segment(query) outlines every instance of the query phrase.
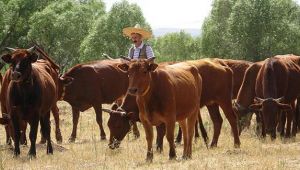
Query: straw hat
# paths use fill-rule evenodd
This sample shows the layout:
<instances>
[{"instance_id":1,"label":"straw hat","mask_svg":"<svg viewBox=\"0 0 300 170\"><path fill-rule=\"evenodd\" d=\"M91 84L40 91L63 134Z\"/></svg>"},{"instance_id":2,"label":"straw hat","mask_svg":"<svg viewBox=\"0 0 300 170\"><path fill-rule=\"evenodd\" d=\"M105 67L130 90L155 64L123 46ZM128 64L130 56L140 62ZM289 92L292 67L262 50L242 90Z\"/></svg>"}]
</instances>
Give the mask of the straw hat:
<instances>
[{"instance_id":1,"label":"straw hat","mask_svg":"<svg viewBox=\"0 0 300 170\"><path fill-rule=\"evenodd\" d=\"M133 27L127 27L123 29L123 34L129 37L131 37L132 32L133 33L136 33L141 34L144 39L148 39L151 38L152 35L150 34L152 33L142 28L141 27L139 24L137 24Z\"/></svg>"}]
</instances>

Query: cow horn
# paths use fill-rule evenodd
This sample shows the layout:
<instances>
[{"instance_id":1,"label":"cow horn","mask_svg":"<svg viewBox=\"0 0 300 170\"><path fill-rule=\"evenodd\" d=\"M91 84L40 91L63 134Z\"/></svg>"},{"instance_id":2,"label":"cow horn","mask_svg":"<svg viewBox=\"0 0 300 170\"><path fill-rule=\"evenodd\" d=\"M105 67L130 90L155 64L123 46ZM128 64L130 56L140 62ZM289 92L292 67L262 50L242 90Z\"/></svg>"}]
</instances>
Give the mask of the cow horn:
<instances>
[{"instance_id":1,"label":"cow horn","mask_svg":"<svg viewBox=\"0 0 300 170\"><path fill-rule=\"evenodd\" d=\"M263 103L264 99L257 97L255 97L255 99L256 101L261 103L262 101Z\"/></svg>"},{"instance_id":2,"label":"cow horn","mask_svg":"<svg viewBox=\"0 0 300 170\"><path fill-rule=\"evenodd\" d=\"M283 102L285 98L284 97L283 95L282 97L275 99L274 100L279 103Z\"/></svg>"},{"instance_id":3,"label":"cow horn","mask_svg":"<svg viewBox=\"0 0 300 170\"><path fill-rule=\"evenodd\" d=\"M153 62L155 58L156 57L150 57L152 58L148 58L147 61L149 62Z\"/></svg>"},{"instance_id":4,"label":"cow horn","mask_svg":"<svg viewBox=\"0 0 300 170\"><path fill-rule=\"evenodd\" d=\"M5 47L5 49L11 52L15 52L16 50L16 49L8 47Z\"/></svg>"},{"instance_id":5,"label":"cow horn","mask_svg":"<svg viewBox=\"0 0 300 170\"><path fill-rule=\"evenodd\" d=\"M101 110L110 114L120 114L121 116L125 116L126 114L127 113L123 111L119 111L102 108L104 109Z\"/></svg>"},{"instance_id":6,"label":"cow horn","mask_svg":"<svg viewBox=\"0 0 300 170\"><path fill-rule=\"evenodd\" d=\"M125 60L130 61L131 61L131 59L127 57L123 56L119 57Z\"/></svg>"},{"instance_id":7,"label":"cow horn","mask_svg":"<svg viewBox=\"0 0 300 170\"><path fill-rule=\"evenodd\" d=\"M32 47L28 49L27 48L27 52L31 53L35 52L36 48L36 46L34 46Z\"/></svg>"},{"instance_id":8,"label":"cow horn","mask_svg":"<svg viewBox=\"0 0 300 170\"><path fill-rule=\"evenodd\" d=\"M104 53L103 52L102 57L104 57L110 60L113 60L113 58L108 55L109 54Z\"/></svg>"}]
</instances>

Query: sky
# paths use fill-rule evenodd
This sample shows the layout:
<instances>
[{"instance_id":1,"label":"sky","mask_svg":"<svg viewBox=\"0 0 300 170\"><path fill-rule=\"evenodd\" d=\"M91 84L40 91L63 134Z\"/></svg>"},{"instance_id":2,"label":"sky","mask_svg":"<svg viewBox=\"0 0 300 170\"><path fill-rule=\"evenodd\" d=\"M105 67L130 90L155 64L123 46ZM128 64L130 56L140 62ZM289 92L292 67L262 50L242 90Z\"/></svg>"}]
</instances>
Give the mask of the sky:
<instances>
[{"instance_id":1,"label":"sky","mask_svg":"<svg viewBox=\"0 0 300 170\"><path fill-rule=\"evenodd\" d=\"M211 4L213 0L127 0L131 3L137 3L141 8L145 18L147 22L151 25L152 29L165 28L178 28L183 29L187 28L200 29L203 22L206 16L208 16L211 9ZM104 0L107 12L115 2L119 2L123 0Z\"/></svg>"},{"instance_id":2,"label":"sky","mask_svg":"<svg viewBox=\"0 0 300 170\"><path fill-rule=\"evenodd\" d=\"M212 5L213 0L127 0L131 3L137 3L141 8L143 12L144 16L153 29L164 28L172 28L187 29L185 28L197 29L201 28L203 22L205 18L209 15ZM119 2L123 0L104 0L107 9L105 10L109 11L112 5L116 2ZM300 4L300 0L296 0L299 4Z\"/></svg>"}]
</instances>

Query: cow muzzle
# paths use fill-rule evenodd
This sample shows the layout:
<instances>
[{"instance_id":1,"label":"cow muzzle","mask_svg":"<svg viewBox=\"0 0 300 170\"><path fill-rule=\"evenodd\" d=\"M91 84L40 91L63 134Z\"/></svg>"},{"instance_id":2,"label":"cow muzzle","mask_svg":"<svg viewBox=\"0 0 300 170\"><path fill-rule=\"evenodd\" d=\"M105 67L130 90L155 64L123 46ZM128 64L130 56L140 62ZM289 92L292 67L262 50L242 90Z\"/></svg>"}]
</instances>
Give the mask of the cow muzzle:
<instances>
[{"instance_id":1,"label":"cow muzzle","mask_svg":"<svg viewBox=\"0 0 300 170\"><path fill-rule=\"evenodd\" d=\"M21 74L21 73L17 71L13 71L11 74L11 77L13 81L19 81L20 80L22 75Z\"/></svg>"},{"instance_id":2,"label":"cow muzzle","mask_svg":"<svg viewBox=\"0 0 300 170\"><path fill-rule=\"evenodd\" d=\"M138 89L136 88L129 88L128 91L128 93L132 95L136 95L138 91Z\"/></svg>"},{"instance_id":3,"label":"cow muzzle","mask_svg":"<svg viewBox=\"0 0 300 170\"><path fill-rule=\"evenodd\" d=\"M119 148L119 147L121 143L122 142L118 140L114 138L113 137L113 141L109 144L109 148L112 149L114 149Z\"/></svg>"}]
</instances>

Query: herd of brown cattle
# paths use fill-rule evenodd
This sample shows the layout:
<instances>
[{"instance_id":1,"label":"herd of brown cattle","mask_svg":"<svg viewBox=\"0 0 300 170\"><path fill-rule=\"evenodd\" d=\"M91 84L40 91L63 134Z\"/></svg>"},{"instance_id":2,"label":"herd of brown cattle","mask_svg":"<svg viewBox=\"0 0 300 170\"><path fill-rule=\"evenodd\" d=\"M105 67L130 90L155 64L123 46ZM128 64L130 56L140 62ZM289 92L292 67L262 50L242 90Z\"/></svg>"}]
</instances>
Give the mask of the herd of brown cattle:
<instances>
[{"instance_id":1,"label":"herd of brown cattle","mask_svg":"<svg viewBox=\"0 0 300 170\"><path fill-rule=\"evenodd\" d=\"M133 126L134 136L139 137L139 132L135 123L140 121L144 128L147 141L147 161L153 161L153 139L154 135L152 126L156 126L157 132L157 150L161 152L164 135L167 139L169 144L169 159L176 159L175 142L180 142L183 135L183 159L191 158L193 137L199 137L198 125L202 136L207 146L208 137L201 118L200 109L206 105L213 124L213 136L210 146L216 148L223 120L220 113L219 107L221 108L231 127L235 147L240 147L239 135L244 128L250 125L252 114L256 113L257 129L259 137L266 137L266 134L270 134L272 139L276 139L276 131L280 132L281 137L287 138L294 137L299 129L299 107L297 103L300 92L300 56L286 55L271 57L263 61L254 63L246 61L222 59L203 59L181 62L155 63L153 58L149 59L131 60L127 58L102 60L74 66L62 75L59 75L59 66L39 48L35 46L29 49L20 49L6 48L10 51L1 57L4 62L10 65L3 78L0 97L2 116L0 123L5 125L7 145L14 141L14 153L17 157L20 153L20 144L27 144L26 131L27 123L30 124L29 138L31 143L29 157L36 157L36 151L35 147L39 122L41 126L42 137L41 142L47 144L47 154L53 154L50 135L50 110L55 118L56 130L56 139L58 143L62 143L62 138L59 125L59 110L56 104L58 100L63 100L71 104L73 119L73 129L68 142L75 142L79 113L93 107L96 114L96 120L99 126L101 139L107 139L102 124L102 111L109 112L108 126L110 131L109 146L112 149L119 147L120 143ZM174 133L176 121L180 126L178 134L175 141ZM111 109L102 108L102 104L113 104Z\"/></svg>"}]
</instances>

